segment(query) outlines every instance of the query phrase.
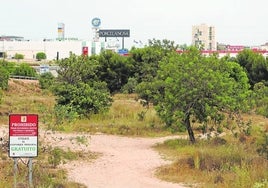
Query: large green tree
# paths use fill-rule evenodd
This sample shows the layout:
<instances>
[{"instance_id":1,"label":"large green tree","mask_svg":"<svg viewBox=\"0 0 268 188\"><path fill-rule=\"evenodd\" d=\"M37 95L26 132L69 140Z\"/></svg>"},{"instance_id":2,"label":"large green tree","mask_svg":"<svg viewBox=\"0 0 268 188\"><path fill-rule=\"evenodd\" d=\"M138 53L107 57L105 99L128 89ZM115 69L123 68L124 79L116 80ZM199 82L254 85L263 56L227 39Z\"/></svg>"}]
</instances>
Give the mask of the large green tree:
<instances>
[{"instance_id":1,"label":"large green tree","mask_svg":"<svg viewBox=\"0 0 268 188\"><path fill-rule=\"evenodd\" d=\"M245 49L237 55L236 60L241 66L245 68L246 71L249 78L250 83L253 89L254 84L261 82L265 83L266 86L268 86L268 62L264 57L262 54L255 52L249 49Z\"/></svg>"},{"instance_id":2,"label":"large green tree","mask_svg":"<svg viewBox=\"0 0 268 188\"><path fill-rule=\"evenodd\" d=\"M98 69L98 75L99 79L107 83L107 85L111 93L114 93L120 91L123 86L128 82L128 78L130 77L130 73L132 68L132 64L127 61L127 58L109 50L107 50L102 52L99 56L95 56L96 60L98 61L100 65Z\"/></svg>"},{"instance_id":3,"label":"large green tree","mask_svg":"<svg viewBox=\"0 0 268 188\"><path fill-rule=\"evenodd\" d=\"M153 102L158 113L162 120L169 126L174 124L180 126L182 125L186 127L191 142L195 143L195 138L190 119L192 118L197 120L200 122L205 122L212 120L218 124L223 118L222 112L233 112L238 113L240 109L245 109L246 99L250 91L249 90L248 78L242 67L238 64L233 62L224 62L215 56L207 57L202 56L200 52L194 48L193 48L186 52L188 53L179 54L173 53L169 57L162 60L156 77L153 82L145 82L139 85L138 91L142 97Z\"/></svg>"},{"instance_id":4,"label":"large green tree","mask_svg":"<svg viewBox=\"0 0 268 188\"><path fill-rule=\"evenodd\" d=\"M138 83L150 81L156 76L158 68L159 68L159 62L164 58L170 53L176 51L178 48L174 41L170 41L165 39L161 41L161 40L152 39L152 40L147 41L149 45L143 48L135 48L131 49L130 54L131 54L128 60L133 66L132 72L131 76L136 79Z\"/></svg>"},{"instance_id":5,"label":"large green tree","mask_svg":"<svg viewBox=\"0 0 268 188\"><path fill-rule=\"evenodd\" d=\"M96 60L93 60L86 56L78 56L71 54L69 58L64 59L58 62L60 68L58 72L58 77L54 89L54 91L57 97L57 107L66 107L72 112L74 111L79 114L77 115L89 117L93 113L98 113L107 110L111 104L112 99L111 98L106 83L98 80L97 71L99 64Z\"/></svg>"}]
</instances>

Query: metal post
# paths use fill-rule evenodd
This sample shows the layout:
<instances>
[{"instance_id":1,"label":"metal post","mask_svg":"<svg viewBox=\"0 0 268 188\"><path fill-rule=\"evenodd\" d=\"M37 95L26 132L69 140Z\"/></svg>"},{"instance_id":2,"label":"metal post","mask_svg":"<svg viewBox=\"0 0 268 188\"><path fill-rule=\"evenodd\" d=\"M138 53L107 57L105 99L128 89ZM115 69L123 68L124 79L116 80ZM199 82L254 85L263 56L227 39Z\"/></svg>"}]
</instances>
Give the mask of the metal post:
<instances>
[{"instance_id":1,"label":"metal post","mask_svg":"<svg viewBox=\"0 0 268 188\"><path fill-rule=\"evenodd\" d=\"M16 158L14 158L14 188L18 187L17 186L17 178L18 164L18 159Z\"/></svg>"},{"instance_id":2,"label":"metal post","mask_svg":"<svg viewBox=\"0 0 268 188\"><path fill-rule=\"evenodd\" d=\"M122 37L122 49L124 49L124 37Z\"/></svg>"},{"instance_id":3,"label":"metal post","mask_svg":"<svg viewBox=\"0 0 268 188\"><path fill-rule=\"evenodd\" d=\"M33 183L32 182L32 171L33 173L32 164L32 158L29 158L28 166L29 170L29 187L32 187Z\"/></svg>"}]
</instances>

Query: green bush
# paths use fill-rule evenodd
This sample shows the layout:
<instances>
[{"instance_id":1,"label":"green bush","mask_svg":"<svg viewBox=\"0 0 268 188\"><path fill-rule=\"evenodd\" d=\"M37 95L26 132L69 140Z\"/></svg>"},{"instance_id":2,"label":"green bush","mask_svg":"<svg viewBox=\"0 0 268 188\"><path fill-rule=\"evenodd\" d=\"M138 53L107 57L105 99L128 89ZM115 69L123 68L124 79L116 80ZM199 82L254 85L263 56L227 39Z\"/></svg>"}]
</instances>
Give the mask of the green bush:
<instances>
[{"instance_id":1,"label":"green bush","mask_svg":"<svg viewBox=\"0 0 268 188\"><path fill-rule=\"evenodd\" d=\"M89 117L90 115L102 112L107 111L111 105L112 98L111 98L109 93L107 90L106 84L102 82L95 82L90 84L82 83L76 83L76 85L64 83L62 83L56 87L54 91L57 97L57 105L60 106L66 106L70 112L78 112L76 113L82 116Z\"/></svg>"},{"instance_id":2,"label":"green bush","mask_svg":"<svg viewBox=\"0 0 268 188\"><path fill-rule=\"evenodd\" d=\"M3 61L5 60L1 61L0 62L0 66L4 68L11 74L14 72L16 63L14 62Z\"/></svg>"},{"instance_id":3,"label":"green bush","mask_svg":"<svg viewBox=\"0 0 268 188\"><path fill-rule=\"evenodd\" d=\"M50 155L51 154L48 158L48 163L50 164L55 168L61 163L62 157L62 150L59 148L55 148L51 151Z\"/></svg>"},{"instance_id":4,"label":"green bush","mask_svg":"<svg viewBox=\"0 0 268 188\"><path fill-rule=\"evenodd\" d=\"M0 67L0 89L6 90L7 89L8 89L9 71L2 67Z\"/></svg>"},{"instance_id":5,"label":"green bush","mask_svg":"<svg viewBox=\"0 0 268 188\"><path fill-rule=\"evenodd\" d=\"M37 75L37 74L34 68L33 68L29 65L25 63L20 64L18 67L16 67L13 73L12 74L21 76L36 77Z\"/></svg>"},{"instance_id":6,"label":"green bush","mask_svg":"<svg viewBox=\"0 0 268 188\"><path fill-rule=\"evenodd\" d=\"M134 93L135 91L135 89L138 83L136 79L134 78L129 78L127 84L125 84L122 88L122 92L128 94Z\"/></svg>"},{"instance_id":7,"label":"green bush","mask_svg":"<svg viewBox=\"0 0 268 188\"><path fill-rule=\"evenodd\" d=\"M36 59L39 61L45 59L46 59L46 54L43 52L38 52L36 55Z\"/></svg>"},{"instance_id":8,"label":"green bush","mask_svg":"<svg viewBox=\"0 0 268 188\"><path fill-rule=\"evenodd\" d=\"M79 116L77 113L71 106L67 105L55 105L54 110L55 117L56 121L56 125L61 125L65 123L65 124L68 123L75 121Z\"/></svg>"},{"instance_id":9,"label":"green bush","mask_svg":"<svg viewBox=\"0 0 268 188\"><path fill-rule=\"evenodd\" d=\"M18 60L18 61L22 59L24 59L24 55L22 54L20 54L16 53L14 57L14 59Z\"/></svg>"},{"instance_id":10,"label":"green bush","mask_svg":"<svg viewBox=\"0 0 268 188\"><path fill-rule=\"evenodd\" d=\"M50 89L53 84L55 80L55 77L51 74L53 73L47 72L42 74L41 74L39 78L39 82L41 89Z\"/></svg>"}]
</instances>

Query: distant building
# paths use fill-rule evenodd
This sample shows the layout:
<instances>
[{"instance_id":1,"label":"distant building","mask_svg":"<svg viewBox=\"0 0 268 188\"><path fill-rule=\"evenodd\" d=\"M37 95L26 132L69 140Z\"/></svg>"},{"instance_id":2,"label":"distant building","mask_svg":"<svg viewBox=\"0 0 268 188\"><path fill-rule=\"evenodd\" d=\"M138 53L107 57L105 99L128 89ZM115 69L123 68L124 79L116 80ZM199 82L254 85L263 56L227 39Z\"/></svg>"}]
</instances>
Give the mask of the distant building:
<instances>
[{"instance_id":1,"label":"distant building","mask_svg":"<svg viewBox=\"0 0 268 188\"><path fill-rule=\"evenodd\" d=\"M65 38L65 24L63 23L58 23L58 40L64 40Z\"/></svg>"},{"instance_id":2,"label":"distant building","mask_svg":"<svg viewBox=\"0 0 268 188\"><path fill-rule=\"evenodd\" d=\"M0 35L0 41L24 41L24 38L19 36L6 36L2 35L1 37Z\"/></svg>"},{"instance_id":3,"label":"distant building","mask_svg":"<svg viewBox=\"0 0 268 188\"><path fill-rule=\"evenodd\" d=\"M226 47L228 51L241 51L247 48L248 47L246 47L242 45L227 45Z\"/></svg>"},{"instance_id":4,"label":"distant building","mask_svg":"<svg viewBox=\"0 0 268 188\"><path fill-rule=\"evenodd\" d=\"M46 55L48 61L61 59L68 58L71 53L78 55L83 55L81 54L88 55L99 54L102 50L109 49L108 44L104 42L93 42L89 40L74 40L66 38L63 40L53 40L51 39L32 41L33 40L13 41L12 40L8 41L4 40L0 42L0 58L3 58L5 54L7 59L13 59L16 53L24 55L24 60L29 61L36 61L36 54L43 51ZM87 51L84 50L87 49Z\"/></svg>"},{"instance_id":5,"label":"distant building","mask_svg":"<svg viewBox=\"0 0 268 188\"><path fill-rule=\"evenodd\" d=\"M259 47L262 49L263 50L268 50L268 42L267 42Z\"/></svg>"},{"instance_id":6,"label":"distant building","mask_svg":"<svg viewBox=\"0 0 268 188\"><path fill-rule=\"evenodd\" d=\"M201 47L205 50L217 50L215 36L215 27L213 26L208 26L205 24L200 24L202 25L198 25L192 26L192 45L199 47Z\"/></svg>"}]
</instances>

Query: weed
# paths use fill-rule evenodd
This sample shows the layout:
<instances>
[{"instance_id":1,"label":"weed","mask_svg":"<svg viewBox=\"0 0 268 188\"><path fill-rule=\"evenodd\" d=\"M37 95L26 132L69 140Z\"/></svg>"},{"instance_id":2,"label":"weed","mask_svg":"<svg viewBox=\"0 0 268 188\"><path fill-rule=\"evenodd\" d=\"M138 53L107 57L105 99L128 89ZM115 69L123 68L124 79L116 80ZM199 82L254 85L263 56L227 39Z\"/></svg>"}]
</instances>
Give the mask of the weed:
<instances>
[{"instance_id":1,"label":"weed","mask_svg":"<svg viewBox=\"0 0 268 188\"><path fill-rule=\"evenodd\" d=\"M88 140L86 136L78 136L74 139L76 139L76 142L84 145L88 145Z\"/></svg>"},{"instance_id":2,"label":"weed","mask_svg":"<svg viewBox=\"0 0 268 188\"><path fill-rule=\"evenodd\" d=\"M236 141L229 137L223 138L217 138L217 137L209 141L204 140L198 141L195 145L189 144L188 140L170 140L156 146L156 147L161 153L165 153L169 159L175 159L175 161L172 165L168 165L160 168L157 173L160 178L165 180L179 182L184 182L186 181L192 184L201 183L200 187L251 187L255 185L263 185L262 180L267 179L268 171L267 173L268 161L265 159L256 155L252 149L248 149L246 144L241 144L237 139ZM170 155L175 155L174 157L170 157Z\"/></svg>"}]
</instances>

